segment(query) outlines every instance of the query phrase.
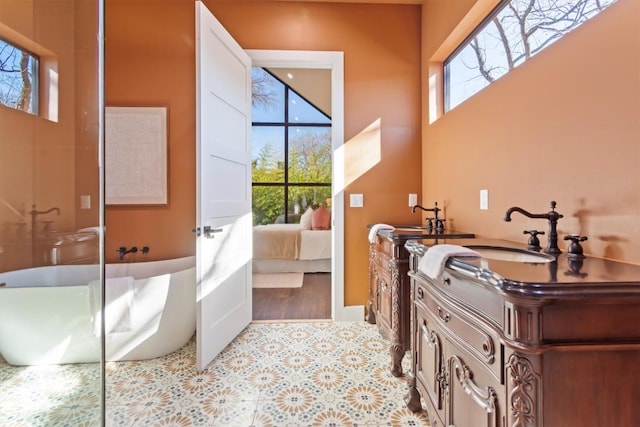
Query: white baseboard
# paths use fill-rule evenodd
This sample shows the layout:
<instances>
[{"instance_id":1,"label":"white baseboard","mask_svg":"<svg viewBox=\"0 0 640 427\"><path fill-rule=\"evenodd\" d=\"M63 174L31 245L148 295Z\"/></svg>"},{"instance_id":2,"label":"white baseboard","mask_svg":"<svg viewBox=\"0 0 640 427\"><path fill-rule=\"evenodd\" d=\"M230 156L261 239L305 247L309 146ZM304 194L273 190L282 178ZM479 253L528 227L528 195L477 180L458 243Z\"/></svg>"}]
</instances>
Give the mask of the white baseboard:
<instances>
[{"instance_id":1,"label":"white baseboard","mask_svg":"<svg viewBox=\"0 0 640 427\"><path fill-rule=\"evenodd\" d=\"M358 306L347 306L343 307L340 313L336 317L335 321L364 321L365 317L364 316L364 308L363 304Z\"/></svg>"}]
</instances>

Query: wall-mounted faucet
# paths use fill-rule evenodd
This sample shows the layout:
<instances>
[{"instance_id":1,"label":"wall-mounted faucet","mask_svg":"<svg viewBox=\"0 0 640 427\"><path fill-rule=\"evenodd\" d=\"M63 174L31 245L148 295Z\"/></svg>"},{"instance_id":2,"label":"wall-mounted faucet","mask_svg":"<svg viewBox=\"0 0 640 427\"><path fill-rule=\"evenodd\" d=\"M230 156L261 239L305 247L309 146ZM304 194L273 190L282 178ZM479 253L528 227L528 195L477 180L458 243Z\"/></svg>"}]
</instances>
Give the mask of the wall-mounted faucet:
<instances>
[{"instance_id":1,"label":"wall-mounted faucet","mask_svg":"<svg viewBox=\"0 0 640 427\"><path fill-rule=\"evenodd\" d=\"M36 210L36 206L34 203L32 206L32 210L27 213L31 215L31 227L32 233L35 233L35 227L37 216L47 214L55 211L58 216L62 213L58 207L53 207L49 209L44 211L40 211Z\"/></svg>"},{"instance_id":2,"label":"wall-mounted faucet","mask_svg":"<svg viewBox=\"0 0 640 427\"><path fill-rule=\"evenodd\" d=\"M131 253L136 253L138 252L138 248L135 246L134 246L129 249L123 246L120 246L118 250L119 256L119 260L122 261L123 261L126 254Z\"/></svg>"},{"instance_id":3,"label":"wall-mounted faucet","mask_svg":"<svg viewBox=\"0 0 640 427\"><path fill-rule=\"evenodd\" d=\"M543 214L532 214L519 207L512 207L507 210L503 221L511 222L511 214L514 212L518 212L529 218L534 218L547 219L549 224L548 243L547 248L544 249L544 252L552 255L558 255L563 252L558 247L557 221L564 216L555 211L556 205L556 201L551 201L550 204L551 211Z\"/></svg>"}]
</instances>

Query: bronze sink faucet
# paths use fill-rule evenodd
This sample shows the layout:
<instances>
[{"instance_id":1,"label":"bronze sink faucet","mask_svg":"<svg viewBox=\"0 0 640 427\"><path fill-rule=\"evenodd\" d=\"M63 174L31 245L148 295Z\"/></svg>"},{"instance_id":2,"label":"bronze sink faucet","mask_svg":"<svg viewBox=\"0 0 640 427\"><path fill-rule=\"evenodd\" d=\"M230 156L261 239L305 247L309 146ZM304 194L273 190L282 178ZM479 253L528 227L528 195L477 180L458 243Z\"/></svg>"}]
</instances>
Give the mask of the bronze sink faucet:
<instances>
[{"instance_id":1,"label":"bronze sink faucet","mask_svg":"<svg viewBox=\"0 0 640 427\"><path fill-rule=\"evenodd\" d=\"M413 205L410 212L415 213L416 207L424 211L430 212L434 212L434 218L426 218L427 222L427 228L430 232L433 228L433 223L435 220L435 228L438 233L442 233L444 230L444 223L445 219L439 218L439 212L443 210L438 207L438 203L436 201L434 204L434 208L426 208L420 205Z\"/></svg>"},{"instance_id":2,"label":"bronze sink faucet","mask_svg":"<svg viewBox=\"0 0 640 427\"><path fill-rule=\"evenodd\" d=\"M529 218L536 218L547 219L549 224L548 243L547 247L544 250L544 252L552 255L558 255L562 253L558 246L557 221L564 216L555 211L556 205L556 201L551 201L550 206L551 210L549 212L542 214L532 214L519 207L512 207L507 210L503 221L511 222L511 214L514 212L518 212Z\"/></svg>"},{"instance_id":3,"label":"bronze sink faucet","mask_svg":"<svg viewBox=\"0 0 640 427\"><path fill-rule=\"evenodd\" d=\"M35 233L35 229L36 219L38 215L42 215L47 214L52 212L56 212L57 215L60 215L61 211L58 207L53 207L47 210L41 211L36 210L36 206L34 203L32 206L32 210L27 213L32 216L31 217L31 221L32 233Z\"/></svg>"}]
</instances>

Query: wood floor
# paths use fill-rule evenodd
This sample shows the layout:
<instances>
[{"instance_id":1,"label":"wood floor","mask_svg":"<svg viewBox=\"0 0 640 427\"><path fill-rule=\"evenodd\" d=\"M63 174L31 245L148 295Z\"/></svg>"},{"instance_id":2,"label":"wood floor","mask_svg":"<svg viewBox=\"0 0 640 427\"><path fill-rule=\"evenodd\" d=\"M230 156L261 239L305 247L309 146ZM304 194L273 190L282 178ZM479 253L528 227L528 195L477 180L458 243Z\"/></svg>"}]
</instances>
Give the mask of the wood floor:
<instances>
[{"instance_id":1,"label":"wood floor","mask_svg":"<svg viewBox=\"0 0 640 427\"><path fill-rule=\"evenodd\" d=\"M263 288L253 289L253 320L282 320L305 319L331 319L331 273L305 273L302 288Z\"/></svg>"}]
</instances>

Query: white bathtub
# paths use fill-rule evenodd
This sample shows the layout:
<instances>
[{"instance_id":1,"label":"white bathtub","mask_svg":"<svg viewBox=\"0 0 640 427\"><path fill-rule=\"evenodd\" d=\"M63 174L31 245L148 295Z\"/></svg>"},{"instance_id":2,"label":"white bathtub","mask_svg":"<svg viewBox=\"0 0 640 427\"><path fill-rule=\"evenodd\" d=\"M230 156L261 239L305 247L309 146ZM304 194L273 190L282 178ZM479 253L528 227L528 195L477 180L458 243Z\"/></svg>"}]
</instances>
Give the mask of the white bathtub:
<instances>
[{"instance_id":1,"label":"white bathtub","mask_svg":"<svg viewBox=\"0 0 640 427\"><path fill-rule=\"evenodd\" d=\"M99 265L62 265L41 267L0 273L0 353L11 365L35 365L98 362L100 358L100 337L96 336L92 300L89 283L99 277ZM135 279L128 295L133 294L129 304L127 327L106 335L106 361L151 359L162 356L178 349L188 342L195 332L196 308L195 256L162 261L110 264L105 267L106 278L131 276Z\"/></svg>"}]
</instances>

